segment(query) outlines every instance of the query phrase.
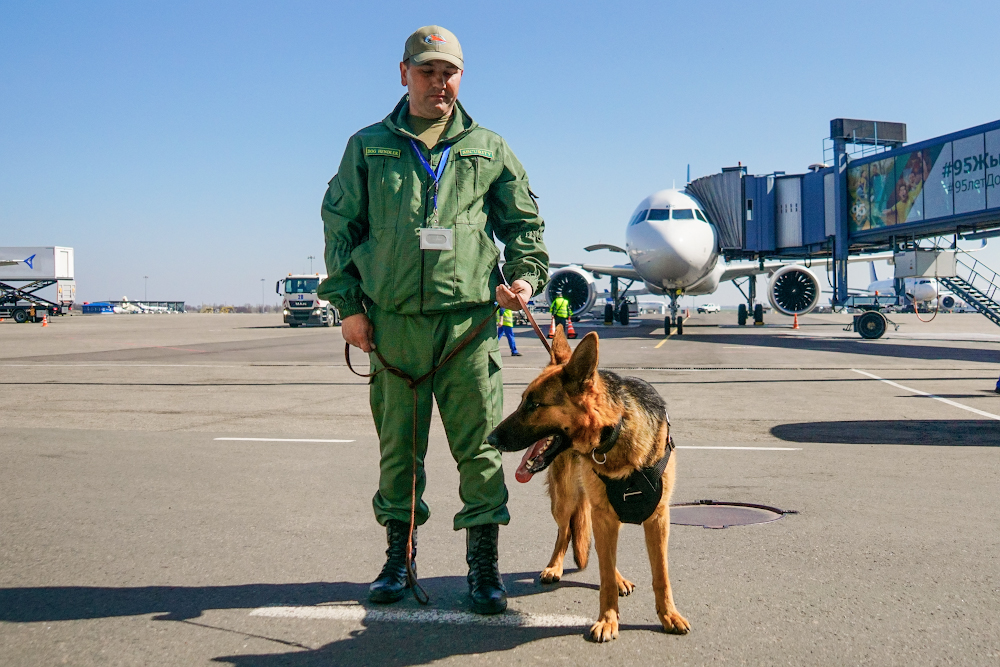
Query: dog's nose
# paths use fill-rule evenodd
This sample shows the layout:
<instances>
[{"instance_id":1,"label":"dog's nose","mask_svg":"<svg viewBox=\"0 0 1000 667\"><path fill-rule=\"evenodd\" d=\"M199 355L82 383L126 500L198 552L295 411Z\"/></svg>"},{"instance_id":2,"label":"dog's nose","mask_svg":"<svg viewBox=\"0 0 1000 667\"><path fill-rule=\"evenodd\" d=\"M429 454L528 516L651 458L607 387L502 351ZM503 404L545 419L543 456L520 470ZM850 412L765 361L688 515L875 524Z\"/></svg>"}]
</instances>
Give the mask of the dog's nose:
<instances>
[{"instance_id":1,"label":"dog's nose","mask_svg":"<svg viewBox=\"0 0 1000 667\"><path fill-rule=\"evenodd\" d=\"M498 448L499 440L496 433L496 429L487 436L486 441L487 443L495 448Z\"/></svg>"}]
</instances>

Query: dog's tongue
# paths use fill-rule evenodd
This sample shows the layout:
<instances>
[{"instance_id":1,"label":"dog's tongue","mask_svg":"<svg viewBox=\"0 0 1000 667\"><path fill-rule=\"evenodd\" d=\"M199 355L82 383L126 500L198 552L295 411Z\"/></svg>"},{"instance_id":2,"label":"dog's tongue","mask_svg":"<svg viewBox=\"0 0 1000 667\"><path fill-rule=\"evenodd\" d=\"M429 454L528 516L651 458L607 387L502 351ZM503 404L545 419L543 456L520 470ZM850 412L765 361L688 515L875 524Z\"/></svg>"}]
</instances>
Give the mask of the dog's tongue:
<instances>
[{"instance_id":1,"label":"dog's tongue","mask_svg":"<svg viewBox=\"0 0 1000 667\"><path fill-rule=\"evenodd\" d=\"M520 464L515 473L515 479L521 483L526 483L533 477L533 473L527 469L527 462L536 455L537 452L543 447L548 438L543 438L532 445L525 453Z\"/></svg>"}]
</instances>

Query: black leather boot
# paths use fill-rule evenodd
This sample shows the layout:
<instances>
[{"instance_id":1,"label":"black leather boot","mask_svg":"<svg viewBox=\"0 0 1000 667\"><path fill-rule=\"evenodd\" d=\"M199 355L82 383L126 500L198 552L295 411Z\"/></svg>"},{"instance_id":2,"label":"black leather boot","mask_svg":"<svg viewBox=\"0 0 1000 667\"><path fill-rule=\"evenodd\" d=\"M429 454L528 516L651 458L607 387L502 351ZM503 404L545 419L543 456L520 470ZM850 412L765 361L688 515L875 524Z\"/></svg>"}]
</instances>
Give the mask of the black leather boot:
<instances>
[{"instance_id":1,"label":"black leather boot","mask_svg":"<svg viewBox=\"0 0 1000 667\"><path fill-rule=\"evenodd\" d=\"M409 526L407 522L395 520L389 520L386 525L388 547L386 551L387 560L378 577L369 587L369 601L375 603L392 603L402 599L408 586L406 566L406 556ZM413 535L413 570L416 575L417 529L415 525Z\"/></svg>"},{"instance_id":2,"label":"black leather boot","mask_svg":"<svg viewBox=\"0 0 1000 667\"><path fill-rule=\"evenodd\" d=\"M478 614L496 614L503 613L507 607L506 591L498 567L498 539L499 527L496 523L471 527L467 531L467 561L469 568L467 579L471 601L471 610Z\"/></svg>"}]
</instances>

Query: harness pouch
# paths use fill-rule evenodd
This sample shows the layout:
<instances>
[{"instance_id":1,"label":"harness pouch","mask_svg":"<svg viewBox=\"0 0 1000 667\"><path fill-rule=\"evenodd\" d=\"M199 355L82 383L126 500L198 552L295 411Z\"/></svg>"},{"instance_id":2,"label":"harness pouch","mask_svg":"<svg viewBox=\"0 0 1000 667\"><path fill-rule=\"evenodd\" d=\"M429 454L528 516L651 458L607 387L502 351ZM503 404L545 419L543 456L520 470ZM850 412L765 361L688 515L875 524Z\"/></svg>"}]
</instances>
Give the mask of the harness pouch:
<instances>
[{"instance_id":1,"label":"harness pouch","mask_svg":"<svg viewBox=\"0 0 1000 667\"><path fill-rule=\"evenodd\" d=\"M598 477L604 482L609 501L622 523L641 524L652 515L661 500L663 489L662 476L670 457L673 446L671 442L668 446L665 456L652 466L636 470L624 479L611 479L599 474Z\"/></svg>"}]
</instances>

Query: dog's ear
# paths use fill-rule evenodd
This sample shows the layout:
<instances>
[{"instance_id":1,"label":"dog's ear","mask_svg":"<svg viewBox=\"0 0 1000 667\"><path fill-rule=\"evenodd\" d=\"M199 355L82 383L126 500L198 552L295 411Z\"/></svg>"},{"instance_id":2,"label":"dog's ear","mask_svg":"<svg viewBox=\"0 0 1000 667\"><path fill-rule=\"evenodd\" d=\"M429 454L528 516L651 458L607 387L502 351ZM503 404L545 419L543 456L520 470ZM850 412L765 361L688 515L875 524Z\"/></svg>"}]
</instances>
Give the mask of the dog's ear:
<instances>
[{"instance_id":1,"label":"dog's ear","mask_svg":"<svg viewBox=\"0 0 1000 667\"><path fill-rule=\"evenodd\" d=\"M565 364L569 361L572 355L572 351L569 345L562 325L558 325L556 328L551 349L551 365Z\"/></svg>"},{"instance_id":2,"label":"dog's ear","mask_svg":"<svg viewBox=\"0 0 1000 667\"><path fill-rule=\"evenodd\" d=\"M599 349L598 335L594 332L589 332L578 345L564 368L567 387L573 393L582 391L585 385L593 380L597 372Z\"/></svg>"}]
</instances>

